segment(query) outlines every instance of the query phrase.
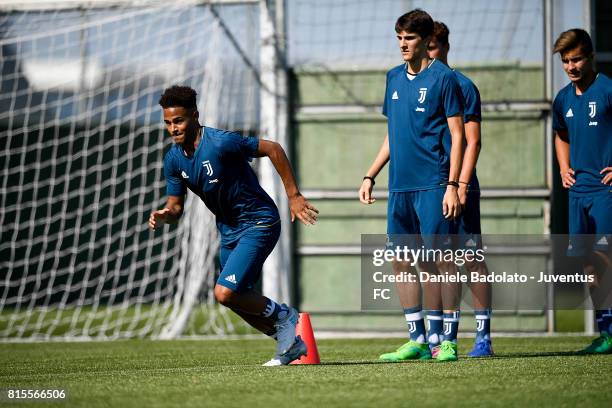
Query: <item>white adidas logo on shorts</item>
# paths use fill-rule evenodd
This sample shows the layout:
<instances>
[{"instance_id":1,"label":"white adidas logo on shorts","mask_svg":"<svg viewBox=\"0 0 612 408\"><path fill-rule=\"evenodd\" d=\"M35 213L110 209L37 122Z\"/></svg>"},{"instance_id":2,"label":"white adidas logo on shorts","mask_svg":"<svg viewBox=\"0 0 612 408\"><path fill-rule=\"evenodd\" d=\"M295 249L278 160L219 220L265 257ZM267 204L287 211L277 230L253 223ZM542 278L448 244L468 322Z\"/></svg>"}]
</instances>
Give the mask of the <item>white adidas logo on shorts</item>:
<instances>
[{"instance_id":1,"label":"white adidas logo on shorts","mask_svg":"<svg viewBox=\"0 0 612 408\"><path fill-rule=\"evenodd\" d=\"M472 247L478 246L477 245L477 244L475 240L473 239L468 239L470 240L466 241L465 246Z\"/></svg>"},{"instance_id":2,"label":"white adidas logo on shorts","mask_svg":"<svg viewBox=\"0 0 612 408\"><path fill-rule=\"evenodd\" d=\"M224 279L227 281L231 283L236 284L236 281L235 274L233 274L228 276Z\"/></svg>"}]
</instances>

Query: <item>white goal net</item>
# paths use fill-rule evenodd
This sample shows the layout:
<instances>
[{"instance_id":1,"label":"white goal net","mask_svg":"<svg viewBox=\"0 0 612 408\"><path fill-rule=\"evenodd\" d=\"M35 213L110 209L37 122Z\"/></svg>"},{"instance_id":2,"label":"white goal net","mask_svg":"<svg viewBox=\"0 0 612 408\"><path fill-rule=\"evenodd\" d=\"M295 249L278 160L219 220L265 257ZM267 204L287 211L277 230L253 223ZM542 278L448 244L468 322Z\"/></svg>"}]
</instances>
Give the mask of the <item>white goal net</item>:
<instances>
[{"instance_id":1,"label":"white goal net","mask_svg":"<svg viewBox=\"0 0 612 408\"><path fill-rule=\"evenodd\" d=\"M257 129L259 81L257 77L259 9L257 3L217 4L190 1L109 2L52 2L25 1L20 6L0 5L0 225L0 339L172 337L182 334L232 334L247 330L230 313L216 307L211 293L217 270L217 240L213 218L200 201L189 195L182 223L151 233L146 224L150 211L165 204L162 157L170 142L164 132L158 100L163 89L175 83L189 85L198 91L202 124L250 133ZM243 48L236 39L250 41Z\"/></svg>"}]
</instances>

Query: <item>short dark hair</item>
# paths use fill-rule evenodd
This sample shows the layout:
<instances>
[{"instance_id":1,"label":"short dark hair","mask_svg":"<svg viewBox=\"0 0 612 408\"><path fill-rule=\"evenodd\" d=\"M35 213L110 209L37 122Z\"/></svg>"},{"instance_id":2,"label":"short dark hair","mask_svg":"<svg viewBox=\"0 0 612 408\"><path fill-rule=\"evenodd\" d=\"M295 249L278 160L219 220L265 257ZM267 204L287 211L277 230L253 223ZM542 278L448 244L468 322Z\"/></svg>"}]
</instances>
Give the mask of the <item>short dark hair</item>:
<instances>
[{"instance_id":1,"label":"short dark hair","mask_svg":"<svg viewBox=\"0 0 612 408\"><path fill-rule=\"evenodd\" d=\"M395 31L398 33L402 32L415 33L424 39L429 37L433 34L434 24L433 20L429 14L421 9L415 9L397 18L395 26Z\"/></svg>"},{"instance_id":2,"label":"short dark hair","mask_svg":"<svg viewBox=\"0 0 612 408\"><path fill-rule=\"evenodd\" d=\"M173 85L164 91L159 100L159 104L164 109L171 107L180 107L197 110L196 98L197 94L195 90L188 86Z\"/></svg>"},{"instance_id":3,"label":"short dark hair","mask_svg":"<svg viewBox=\"0 0 612 408\"><path fill-rule=\"evenodd\" d=\"M434 23L433 36L441 45L448 45L449 43L449 30L445 23L439 21L435 21Z\"/></svg>"},{"instance_id":4,"label":"short dark hair","mask_svg":"<svg viewBox=\"0 0 612 408\"><path fill-rule=\"evenodd\" d=\"M580 47L583 53L587 54L589 57L593 52L593 46L591 38L587 31L578 28L574 28L561 33L557 40L555 41L554 46L553 53L558 53L562 54L575 48Z\"/></svg>"}]
</instances>

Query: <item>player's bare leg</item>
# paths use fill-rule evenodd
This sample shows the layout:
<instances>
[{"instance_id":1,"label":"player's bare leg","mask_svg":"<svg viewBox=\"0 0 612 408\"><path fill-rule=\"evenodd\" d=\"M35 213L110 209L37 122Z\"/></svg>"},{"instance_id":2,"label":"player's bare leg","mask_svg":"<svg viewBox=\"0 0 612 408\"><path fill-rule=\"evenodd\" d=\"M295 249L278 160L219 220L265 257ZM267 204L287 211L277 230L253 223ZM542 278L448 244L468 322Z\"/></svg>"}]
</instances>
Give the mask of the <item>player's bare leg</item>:
<instances>
[{"instance_id":1,"label":"player's bare leg","mask_svg":"<svg viewBox=\"0 0 612 408\"><path fill-rule=\"evenodd\" d=\"M400 303L404 309L417 307L421 305L421 286L418 280L418 275L414 267L411 266L410 262L406 262L394 261L392 264L393 271L396 276L400 276L403 272L407 272L411 274L415 277L415 282L400 282L396 283L396 288L400 302Z\"/></svg>"},{"instance_id":2,"label":"player's bare leg","mask_svg":"<svg viewBox=\"0 0 612 408\"><path fill-rule=\"evenodd\" d=\"M254 291L240 293L217 283L214 290L215 297L219 303L235 311L241 312L241 316L246 315L252 315L244 320L265 334L270 333L264 323L263 317L271 320L276 330L277 349L274 358L266 365L284 365L306 353L306 346L300 338L295 336L295 330L298 319L298 314L296 310L283 304L279 305L266 297Z\"/></svg>"},{"instance_id":3,"label":"player's bare leg","mask_svg":"<svg viewBox=\"0 0 612 408\"><path fill-rule=\"evenodd\" d=\"M594 307L598 309L607 309L612 307L612 264L610 255L600 251L594 251L587 259L584 270L585 275L593 277L593 281L589 284L589 289Z\"/></svg>"},{"instance_id":4,"label":"player's bare leg","mask_svg":"<svg viewBox=\"0 0 612 408\"><path fill-rule=\"evenodd\" d=\"M475 310L491 309L491 298L492 288L490 282L473 282L470 280L468 285L472 293L474 311ZM466 262L465 268L469 272L478 272L479 276L488 276L489 272L488 268L485 262Z\"/></svg>"},{"instance_id":5,"label":"player's bare leg","mask_svg":"<svg viewBox=\"0 0 612 408\"><path fill-rule=\"evenodd\" d=\"M246 322L252 327L268 336L273 337L276 335L276 330L274 325L274 321L268 317L260 316L247 313L237 309L233 309L229 308L238 315Z\"/></svg>"}]
</instances>

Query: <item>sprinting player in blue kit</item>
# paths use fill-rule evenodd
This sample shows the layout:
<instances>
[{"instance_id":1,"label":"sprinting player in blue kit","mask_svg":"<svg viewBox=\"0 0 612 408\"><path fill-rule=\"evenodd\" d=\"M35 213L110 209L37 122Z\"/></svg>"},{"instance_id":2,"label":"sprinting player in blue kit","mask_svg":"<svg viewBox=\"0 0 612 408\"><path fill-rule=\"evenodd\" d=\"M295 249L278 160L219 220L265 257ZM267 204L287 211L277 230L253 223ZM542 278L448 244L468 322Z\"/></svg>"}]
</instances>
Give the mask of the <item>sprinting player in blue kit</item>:
<instances>
[{"instance_id":1,"label":"sprinting player in blue kit","mask_svg":"<svg viewBox=\"0 0 612 408\"><path fill-rule=\"evenodd\" d=\"M480 191L478 179L476 172L476 165L481 147L481 104L479 91L472 81L459 71L454 71L461 88L465 106L464 110L465 150L459 180L458 194L462 208L458 221L457 233L459 237L461 247L465 249L482 249L480 210ZM476 322L476 338L473 350L467 355L471 357L485 357L493 355L490 333L491 305L491 284L487 282L470 282L469 286L472 292ZM429 58L434 58L448 65L448 53L450 49L449 39L449 29L443 22L435 21L434 26L434 33L428 47ZM426 311L428 322L428 339L433 358L437 355L439 343L442 338L442 308L443 304L441 297L435 309ZM488 275L488 270L486 262L466 261L465 267L468 272L477 272L481 275ZM435 299L440 297L439 284L431 283L425 286L425 298L433 297L428 303L436 305ZM455 294L451 294L451 302L459 301L460 291L460 286ZM445 322L444 326L450 332L451 325ZM450 148L450 140L447 139L447 149Z\"/></svg>"},{"instance_id":2,"label":"sprinting player in blue kit","mask_svg":"<svg viewBox=\"0 0 612 408\"><path fill-rule=\"evenodd\" d=\"M373 204L372 190L375 178L385 165L390 161L387 233L390 241L397 244L405 239L404 234L420 234L425 240L433 235L446 235L454 232L454 220L459 214L458 182L463 152L463 101L459 85L453 72L443 63L428 58L427 49L433 30L433 20L426 12L416 9L398 18L395 28L404 63L390 70L387 76L383 113L388 119L388 133L374 161L364 177L359 193L361 203ZM381 355L380 359L387 361L399 361L413 359L431 359L431 353L427 342L422 311L420 282L397 284L397 289L409 330L409 341L394 352ZM439 361L457 360L457 344L446 340L437 357ZM454 263L437 260L428 264L430 273L454 273L456 269ZM396 260L393 264L394 273L414 270L409 263ZM443 142L447 138L452 140L450 151ZM427 246L441 244L426 241ZM451 314L458 311L451 309L444 312Z\"/></svg>"},{"instance_id":3,"label":"sprinting player in blue kit","mask_svg":"<svg viewBox=\"0 0 612 408\"><path fill-rule=\"evenodd\" d=\"M596 316L600 336L581 352L589 354L603 354L612 353L612 305L609 281L612 273L610 255L612 230L612 81L604 75L594 71L594 51L590 35L582 29L572 29L562 33L554 44L554 53L560 53L563 68L571 82L558 93L553 104L553 127L556 132L555 147L563 186L569 190L569 224L570 244L567 255L583 257L584 273L595 277L589 288Z\"/></svg>"},{"instance_id":4,"label":"sprinting player in blue kit","mask_svg":"<svg viewBox=\"0 0 612 408\"><path fill-rule=\"evenodd\" d=\"M175 224L183 213L184 199L188 189L198 196L216 217L216 222L221 238L220 256L222 269L214 290L217 301L235 312L253 327L277 340L276 354L265 366L285 365L307 353L306 345L294 332L299 317L296 310L284 304L280 305L255 291L254 286L259 279L264 261L272 251L279 237L281 225L276 205L261 187L248 161L255 157L269 157L283 181L289 200L292 221L297 218L306 225L315 224L319 211L300 194L290 164L282 147L275 142L251 137L244 137L238 133L201 126L198 120L199 116L196 104L196 91L184 86L174 86L165 90L159 101L163 111L165 125L174 143L164 158L164 171L167 184L167 202L164 208L152 212L149 219L149 227L154 230L162 223Z\"/></svg>"}]
</instances>

